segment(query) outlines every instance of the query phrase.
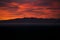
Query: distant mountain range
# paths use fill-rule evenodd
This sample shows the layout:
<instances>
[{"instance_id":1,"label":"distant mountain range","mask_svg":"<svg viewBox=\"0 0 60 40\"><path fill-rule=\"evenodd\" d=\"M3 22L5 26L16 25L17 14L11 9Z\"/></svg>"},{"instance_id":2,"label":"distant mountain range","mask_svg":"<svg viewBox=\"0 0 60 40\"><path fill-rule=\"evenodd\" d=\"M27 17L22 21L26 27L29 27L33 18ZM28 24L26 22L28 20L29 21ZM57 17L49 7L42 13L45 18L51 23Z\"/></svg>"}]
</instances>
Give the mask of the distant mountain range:
<instances>
[{"instance_id":1,"label":"distant mountain range","mask_svg":"<svg viewBox=\"0 0 60 40\"><path fill-rule=\"evenodd\" d=\"M18 19L6 20L0 20L0 23L60 23L60 19L44 19L40 18L42 19L36 18L16 18Z\"/></svg>"}]
</instances>

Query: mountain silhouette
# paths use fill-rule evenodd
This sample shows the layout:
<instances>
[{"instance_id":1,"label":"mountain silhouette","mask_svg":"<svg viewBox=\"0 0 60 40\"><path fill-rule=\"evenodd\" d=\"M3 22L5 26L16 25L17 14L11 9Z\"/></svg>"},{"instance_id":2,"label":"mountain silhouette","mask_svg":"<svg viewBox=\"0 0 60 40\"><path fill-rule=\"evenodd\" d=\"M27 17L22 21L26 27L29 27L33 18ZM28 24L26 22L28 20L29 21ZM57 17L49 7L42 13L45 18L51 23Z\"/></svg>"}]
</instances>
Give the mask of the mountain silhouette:
<instances>
[{"instance_id":1,"label":"mountain silhouette","mask_svg":"<svg viewBox=\"0 0 60 40\"><path fill-rule=\"evenodd\" d=\"M0 23L60 23L60 19L45 19L39 18L41 19L37 18L16 18L18 19L6 20L0 20Z\"/></svg>"}]
</instances>

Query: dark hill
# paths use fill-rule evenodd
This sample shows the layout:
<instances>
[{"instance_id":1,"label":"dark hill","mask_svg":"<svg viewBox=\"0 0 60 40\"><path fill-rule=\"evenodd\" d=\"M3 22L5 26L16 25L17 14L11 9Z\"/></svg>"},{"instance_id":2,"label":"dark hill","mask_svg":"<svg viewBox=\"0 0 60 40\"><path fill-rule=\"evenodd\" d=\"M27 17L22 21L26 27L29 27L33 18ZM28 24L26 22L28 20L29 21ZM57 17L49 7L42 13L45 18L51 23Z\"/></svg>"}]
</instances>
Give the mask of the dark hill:
<instances>
[{"instance_id":1,"label":"dark hill","mask_svg":"<svg viewBox=\"0 0 60 40\"><path fill-rule=\"evenodd\" d=\"M23 19L16 18L18 19L6 20L0 20L0 23L60 23L60 19L44 19L32 18L21 18Z\"/></svg>"}]
</instances>

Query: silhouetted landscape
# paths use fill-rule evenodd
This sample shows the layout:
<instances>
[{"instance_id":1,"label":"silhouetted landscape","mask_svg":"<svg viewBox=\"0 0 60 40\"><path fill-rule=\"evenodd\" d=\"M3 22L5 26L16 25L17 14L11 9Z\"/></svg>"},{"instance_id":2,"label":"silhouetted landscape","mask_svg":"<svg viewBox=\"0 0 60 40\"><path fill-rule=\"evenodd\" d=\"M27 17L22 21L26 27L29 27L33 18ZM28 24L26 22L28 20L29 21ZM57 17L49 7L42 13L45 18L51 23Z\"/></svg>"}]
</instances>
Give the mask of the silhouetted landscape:
<instances>
[{"instance_id":1,"label":"silhouetted landscape","mask_svg":"<svg viewBox=\"0 0 60 40\"><path fill-rule=\"evenodd\" d=\"M33 31L37 32L35 31L41 31L42 30L46 31L50 29L51 31L51 29L54 30L60 28L60 19L45 19L39 18L41 19L35 18L24 18L20 19L22 18L16 18L18 19L6 20L0 20L0 28L2 29L3 28L5 30L3 31L8 30L12 30L13 32L13 30L17 31L21 32L22 31L29 32ZM3 26L4 26L5 27L3 27ZM58 27L55 27L56 26ZM20 31L20 30L21 30L21 31Z\"/></svg>"},{"instance_id":2,"label":"silhouetted landscape","mask_svg":"<svg viewBox=\"0 0 60 40\"><path fill-rule=\"evenodd\" d=\"M37 18L16 18L18 19L6 20L0 20L0 23L60 23L60 19L45 19L39 18L41 19Z\"/></svg>"},{"instance_id":3,"label":"silhouetted landscape","mask_svg":"<svg viewBox=\"0 0 60 40\"><path fill-rule=\"evenodd\" d=\"M45 19L39 18L41 19L35 18L16 18L18 19L6 20L0 20L0 25L60 25L60 19Z\"/></svg>"}]
</instances>

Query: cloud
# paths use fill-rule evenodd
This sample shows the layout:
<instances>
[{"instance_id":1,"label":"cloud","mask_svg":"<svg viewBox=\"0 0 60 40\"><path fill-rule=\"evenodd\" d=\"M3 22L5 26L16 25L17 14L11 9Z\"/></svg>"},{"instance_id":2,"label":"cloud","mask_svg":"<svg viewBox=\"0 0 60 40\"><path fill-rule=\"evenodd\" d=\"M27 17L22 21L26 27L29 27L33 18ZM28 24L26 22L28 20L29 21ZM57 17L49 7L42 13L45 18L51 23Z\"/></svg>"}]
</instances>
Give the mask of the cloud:
<instances>
[{"instance_id":1,"label":"cloud","mask_svg":"<svg viewBox=\"0 0 60 40\"><path fill-rule=\"evenodd\" d=\"M54 3L51 1L53 0L49 1L51 0L44 1L46 0L10 0L10 2L7 0L1 0L0 3L0 20L6 20L18 18L25 18L23 17L32 18L30 17L39 18L60 18L60 10L56 9L58 10L46 9L49 8L55 8L53 7L57 8L60 8L59 5L55 6L57 5L54 5ZM58 5L60 3L57 2ZM51 7L50 3L51 5L53 3L53 4ZM55 2L56 4L56 1ZM52 2L52 3L51 3L51 2Z\"/></svg>"}]
</instances>

